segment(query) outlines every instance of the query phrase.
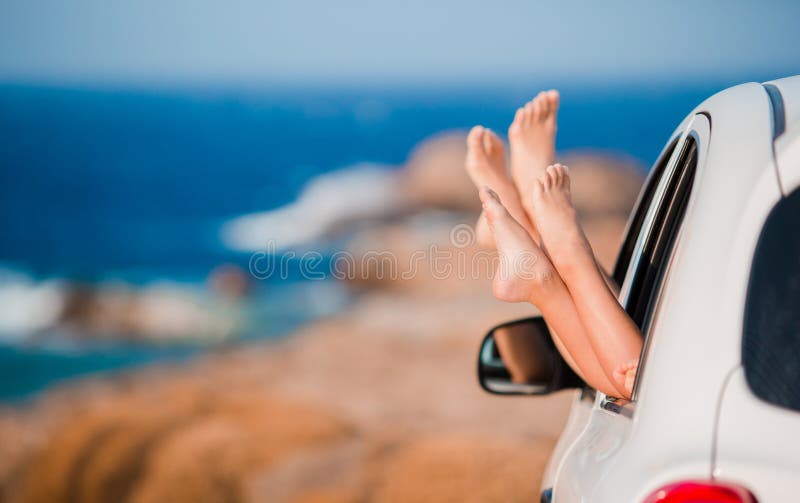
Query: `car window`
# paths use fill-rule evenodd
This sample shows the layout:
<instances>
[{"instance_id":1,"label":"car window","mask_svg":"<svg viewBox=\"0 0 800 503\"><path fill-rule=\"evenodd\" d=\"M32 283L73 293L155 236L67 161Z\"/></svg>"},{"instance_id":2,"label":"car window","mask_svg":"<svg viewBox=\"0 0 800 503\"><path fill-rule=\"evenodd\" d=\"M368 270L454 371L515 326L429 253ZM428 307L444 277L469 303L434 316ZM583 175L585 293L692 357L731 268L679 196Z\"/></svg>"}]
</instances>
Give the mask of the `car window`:
<instances>
[{"instance_id":1,"label":"car window","mask_svg":"<svg viewBox=\"0 0 800 503\"><path fill-rule=\"evenodd\" d=\"M697 140L693 135L689 135L684 143L675 169L667 176L671 177L666 182L666 189L661 200L654 203L658 205L655 212L654 225L644 245L641 258L632 276L629 299L626 309L643 334L647 333L650 314L657 298L664 272L687 205L697 164Z\"/></svg>"},{"instance_id":2,"label":"car window","mask_svg":"<svg viewBox=\"0 0 800 503\"><path fill-rule=\"evenodd\" d=\"M800 411L800 225L800 188L779 201L770 213L761 232L752 264L746 302L743 331L742 358L746 380L753 393L765 402Z\"/></svg>"},{"instance_id":3,"label":"car window","mask_svg":"<svg viewBox=\"0 0 800 503\"><path fill-rule=\"evenodd\" d=\"M628 228L614 267L612 278L618 286L622 285L628 270L633 252L647 212L652 202L653 196L667 166L677 143L679 138L675 138L665 149L650 171L643 188L633 209L631 218L628 224Z\"/></svg>"},{"instance_id":4,"label":"car window","mask_svg":"<svg viewBox=\"0 0 800 503\"><path fill-rule=\"evenodd\" d=\"M637 399L640 380L646 363L650 345L649 331L663 281L691 193L698 159L697 138L691 133L683 144L674 170L667 174L666 189L660 201L654 201L658 206L654 208L655 214L653 227L644 244L641 258L638 262L630 280L630 294L625 308L642 333L644 341L633 391L633 401Z\"/></svg>"}]
</instances>

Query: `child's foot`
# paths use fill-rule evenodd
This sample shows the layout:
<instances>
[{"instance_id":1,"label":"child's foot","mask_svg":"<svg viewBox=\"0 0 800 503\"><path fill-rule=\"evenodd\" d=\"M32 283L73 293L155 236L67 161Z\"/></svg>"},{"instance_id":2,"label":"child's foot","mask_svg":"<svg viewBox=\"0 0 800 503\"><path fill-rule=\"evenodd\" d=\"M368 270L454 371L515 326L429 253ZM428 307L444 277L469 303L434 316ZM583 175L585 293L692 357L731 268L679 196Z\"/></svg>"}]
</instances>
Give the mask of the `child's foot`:
<instances>
[{"instance_id":1,"label":"child's foot","mask_svg":"<svg viewBox=\"0 0 800 503\"><path fill-rule=\"evenodd\" d=\"M533 221L533 215L531 205L531 194L535 181L544 174L546 167L554 162L555 154L555 140L557 125L557 113L559 105L559 94L556 90L542 91L523 107L518 109L508 132L511 154L511 174L528 215ZM538 225L534 220L534 226Z\"/></svg>"},{"instance_id":2,"label":"child's foot","mask_svg":"<svg viewBox=\"0 0 800 503\"><path fill-rule=\"evenodd\" d=\"M533 228L523 207L518 193L507 173L503 144L499 137L492 131L481 126L474 126L467 137L467 152L465 164L466 169L474 184L479 188L486 186L493 187L512 215L528 232L532 232Z\"/></svg>"},{"instance_id":3,"label":"child's foot","mask_svg":"<svg viewBox=\"0 0 800 503\"><path fill-rule=\"evenodd\" d=\"M555 270L549 260L527 232L509 213L500 201L497 194L487 187L480 189L480 196L484 209L484 216L492 232L499 255L500 263L493 280L493 293L498 299L509 302L536 302L545 292L554 279Z\"/></svg>"},{"instance_id":4,"label":"child's foot","mask_svg":"<svg viewBox=\"0 0 800 503\"><path fill-rule=\"evenodd\" d=\"M596 264L592 250L577 220L577 214L571 202L570 179L567 166L556 164L547 167L544 174L534 182L532 198L534 217L542 237L542 243L556 268L569 285L567 277L575 268L591 266L596 269Z\"/></svg>"}]
</instances>

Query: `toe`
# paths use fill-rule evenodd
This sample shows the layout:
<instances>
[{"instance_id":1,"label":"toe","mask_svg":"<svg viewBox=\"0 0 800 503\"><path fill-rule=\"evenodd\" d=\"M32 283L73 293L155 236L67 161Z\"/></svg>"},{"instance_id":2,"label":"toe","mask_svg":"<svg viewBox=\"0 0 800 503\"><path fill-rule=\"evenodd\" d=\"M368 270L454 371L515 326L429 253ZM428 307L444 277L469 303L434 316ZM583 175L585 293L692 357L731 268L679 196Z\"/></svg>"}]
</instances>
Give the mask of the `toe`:
<instances>
[{"instance_id":1,"label":"toe","mask_svg":"<svg viewBox=\"0 0 800 503\"><path fill-rule=\"evenodd\" d=\"M547 179L547 188L552 188L556 186L558 178L557 169L555 165L551 165L547 167L545 175Z\"/></svg>"},{"instance_id":2,"label":"toe","mask_svg":"<svg viewBox=\"0 0 800 503\"><path fill-rule=\"evenodd\" d=\"M524 120L525 112L524 108L519 107L516 112L513 120L509 128L509 136L514 136L520 133Z\"/></svg>"},{"instance_id":3,"label":"toe","mask_svg":"<svg viewBox=\"0 0 800 503\"><path fill-rule=\"evenodd\" d=\"M550 112L550 102L548 94L544 92L540 92L536 99L541 105L541 118L545 118Z\"/></svg>"},{"instance_id":4,"label":"toe","mask_svg":"<svg viewBox=\"0 0 800 503\"><path fill-rule=\"evenodd\" d=\"M483 135L483 145L485 150L489 155L493 155L499 153L502 149L502 142L497 134L490 129L486 128Z\"/></svg>"},{"instance_id":5,"label":"toe","mask_svg":"<svg viewBox=\"0 0 800 503\"><path fill-rule=\"evenodd\" d=\"M467 167L474 166L476 161L479 163L484 162L487 158L484 145L484 135L485 129L481 126L474 126L467 137Z\"/></svg>"},{"instance_id":6,"label":"toe","mask_svg":"<svg viewBox=\"0 0 800 503\"><path fill-rule=\"evenodd\" d=\"M539 118L541 114L541 101L534 100L527 105L526 108L529 108L529 123L532 124L538 122Z\"/></svg>"},{"instance_id":7,"label":"toe","mask_svg":"<svg viewBox=\"0 0 800 503\"><path fill-rule=\"evenodd\" d=\"M531 101L526 104L524 108L524 112L525 122L526 125L530 125L533 121L536 113L535 102Z\"/></svg>"},{"instance_id":8,"label":"toe","mask_svg":"<svg viewBox=\"0 0 800 503\"><path fill-rule=\"evenodd\" d=\"M481 146L486 154L491 154L491 143L490 130L485 127L480 138L481 142Z\"/></svg>"},{"instance_id":9,"label":"toe","mask_svg":"<svg viewBox=\"0 0 800 503\"><path fill-rule=\"evenodd\" d=\"M469 148L479 148L484 129L482 126L478 125L472 128L468 134L467 139L467 144Z\"/></svg>"},{"instance_id":10,"label":"toe","mask_svg":"<svg viewBox=\"0 0 800 503\"><path fill-rule=\"evenodd\" d=\"M562 165L563 186L568 190L572 189L571 188L571 178L568 166L564 165Z\"/></svg>"},{"instance_id":11,"label":"toe","mask_svg":"<svg viewBox=\"0 0 800 503\"><path fill-rule=\"evenodd\" d=\"M542 194L543 194L547 193L550 188L550 179L548 175L547 170L545 170L545 172L540 175L539 180L540 183L542 187Z\"/></svg>"},{"instance_id":12,"label":"toe","mask_svg":"<svg viewBox=\"0 0 800 503\"><path fill-rule=\"evenodd\" d=\"M484 208L484 213L489 223L493 224L496 220L505 216L507 212L496 193L492 189L487 186L483 186L479 192L479 196Z\"/></svg>"},{"instance_id":13,"label":"toe","mask_svg":"<svg viewBox=\"0 0 800 503\"><path fill-rule=\"evenodd\" d=\"M550 104L550 109L553 114L558 110L560 102L560 96L558 90L552 89L547 92L548 100Z\"/></svg>"},{"instance_id":14,"label":"toe","mask_svg":"<svg viewBox=\"0 0 800 503\"><path fill-rule=\"evenodd\" d=\"M553 182L557 188L561 186L561 180L563 179L561 169L561 165L559 164L554 164L553 167Z\"/></svg>"}]
</instances>

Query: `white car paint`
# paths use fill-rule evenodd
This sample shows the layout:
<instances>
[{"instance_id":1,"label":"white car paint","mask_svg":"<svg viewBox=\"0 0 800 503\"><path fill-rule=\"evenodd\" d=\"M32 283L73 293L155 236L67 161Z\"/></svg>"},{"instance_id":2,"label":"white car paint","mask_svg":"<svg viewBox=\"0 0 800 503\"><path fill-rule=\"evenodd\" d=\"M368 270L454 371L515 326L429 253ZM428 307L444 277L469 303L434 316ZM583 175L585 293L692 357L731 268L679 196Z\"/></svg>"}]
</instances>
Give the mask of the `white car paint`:
<instances>
[{"instance_id":1,"label":"white car paint","mask_svg":"<svg viewBox=\"0 0 800 503\"><path fill-rule=\"evenodd\" d=\"M643 500L650 492L671 481L717 477L742 483L762 501L791 501L800 467L800 413L787 411L761 401L748 390L741 366L743 316L751 263L760 231L772 207L785 195L800 184L800 76L772 82L783 94L786 121L784 134L773 144L773 114L769 96L761 84L751 83L733 87L709 98L692 111L671 136L682 144L690 134L698 141L698 161L691 194L661 287L656 293L654 316L645 336L647 341L632 402L624 404L615 403L599 392L592 405L576 396L572 414L545 473L542 489L552 489L552 501L630 502ZM619 297L624 305L628 300L632 263ZM666 168L674 169L678 147Z\"/></svg>"}]
</instances>

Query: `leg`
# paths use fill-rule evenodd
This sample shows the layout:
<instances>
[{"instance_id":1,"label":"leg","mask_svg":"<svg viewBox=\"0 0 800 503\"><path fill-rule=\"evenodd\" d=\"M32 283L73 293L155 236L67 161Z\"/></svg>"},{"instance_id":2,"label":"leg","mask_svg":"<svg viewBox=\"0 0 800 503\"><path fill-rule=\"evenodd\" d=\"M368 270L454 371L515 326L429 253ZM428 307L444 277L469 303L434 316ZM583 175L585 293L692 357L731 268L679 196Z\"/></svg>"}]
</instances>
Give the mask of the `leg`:
<instances>
[{"instance_id":1,"label":"leg","mask_svg":"<svg viewBox=\"0 0 800 503\"><path fill-rule=\"evenodd\" d=\"M623 390L626 398L630 397L632 383L630 363L638 360L642 345L641 335L633 322L621 306L608 286L597 264L590 246L578 224L575 210L571 203L570 178L566 167L558 164L547 168L546 173L534 184L533 207L537 224L549 256L572 296L578 313L586 329L592 346L606 375L619 388ZM620 375L626 376L620 382Z\"/></svg>"},{"instance_id":2,"label":"leg","mask_svg":"<svg viewBox=\"0 0 800 503\"><path fill-rule=\"evenodd\" d=\"M494 237L499 254L500 265L493 281L493 292L498 299L510 302L530 302L539 308L551 329L554 342L570 366L590 385L608 395L617 396L621 393L601 368L566 286L549 260L522 226L509 214L491 189L483 188L480 193L486 219Z\"/></svg>"},{"instance_id":3,"label":"leg","mask_svg":"<svg viewBox=\"0 0 800 503\"><path fill-rule=\"evenodd\" d=\"M538 236L519 198L519 193L506 173L502 142L494 133L477 125L470 132L467 143L468 149L466 164L467 171L476 186L481 187L487 184L497 186L502 193L501 197L509 207L509 211L515 220L524 227L524 231L538 240ZM545 105L527 106L527 112L523 114L518 113L518 119L510 130L510 134L517 142L517 162L536 160L536 149L554 151L555 114L558 104L558 92L552 91L548 93L541 93L534 102L548 100L547 113L535 116L542 122L532 122L531 112L543 109ZM588 373L583 373L575 362L576 358L570 352L560 338L556 328L549 322L554 342L564 358L576 372L597 389L608 390L614 389L595 359L585 359L584 366L589 368ZM486 211L483 211L476 225L476 236L479 245L489 248L495 246L495 240L487 223ZM564 322L565 330L579 330L582 335L584 331L577 317L577 313L570 297L566 295L562 300L569 303L574 322L569 326ZM587 340L572 347L576 351L589 347ZM518 172L530 178L522 169ZM537 167L542 161L531 164ZM607 393L615 396L620 393ZM535 183L535 176L530 182ZM552 154L545 159L552 158ZM549 321L553 317L546 317Z\"/></svg>"},{"instance_id":4,"label":"leg","mask_svg":"<svg viewBox=\"0 0 800 503\"><path fill-rule=\"evenodd\" d=\"M531 240L530 235L535 233L519 198L519 194L506 174L502 143L493 132L476 125L470 132L467 143L468 149L466 168L473 182L480 188L487 182L500 187L510 207L506 215L511 213L515 228L522 228L529 235L526 239ZM586 376L585 380L598 389L610 390L614 389L594 358L584 360L584 366L589 368L588 373L583 373L572 355L558 335L557 329L551 323L551 330L554 342L565 359L579 375ZM483 246L490 247L494 245L495 240L489 227L485 209L476 226L477 241ZM571 299L566 290L561 291L567 295L561 299L570 304L568 311L572 313L572 323L561 322L565 330L579 331L578 337L584 333ZM577 351L589 348L588 341L577 343L573 349ZM498 298L508 298L509 292L500 291ZM506 286L495 282L495 289L503 290ZM529 226L523 226L522 222L527 222ZM546 262L544 254L539 253ZM532 243L537 251L536 243ZM516 208L512 213L511 208Z\"/></svg>"}]
</instances>

